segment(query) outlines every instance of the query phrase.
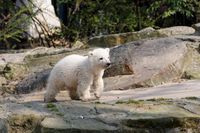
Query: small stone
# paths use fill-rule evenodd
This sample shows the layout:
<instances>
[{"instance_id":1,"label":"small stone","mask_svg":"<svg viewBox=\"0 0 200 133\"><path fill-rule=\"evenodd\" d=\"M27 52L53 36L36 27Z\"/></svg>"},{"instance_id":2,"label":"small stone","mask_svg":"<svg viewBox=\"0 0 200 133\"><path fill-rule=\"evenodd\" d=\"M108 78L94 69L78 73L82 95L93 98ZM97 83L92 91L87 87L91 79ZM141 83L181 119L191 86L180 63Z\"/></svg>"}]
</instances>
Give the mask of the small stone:
<instances>
[{"instance_id":1,"label":"small stone","mask_svg":"<svg viewBox=\"0 0 200 133\"><path fill-rule=\"evenodd\" d=\"M164 34L168 36L181 35L187 35L194 34L195 33L195 29L191 27L185 26L175 26L173 27L165 28L157 30L160 34Z\"/></svg>"},{"instance_id":2,"label":"small stone","mask_svg":"<svg viewBox=\"0 0 200 133\"><path fill-rule=\"evenodd\" d=\"M193 24L192 27L197 31L195 32L200 33L200 23L195 23L197 24Z\"/></svg>"},{"instance_id":3,"label":"small stone","mask_svg":"<svg viewBox=\"0 0 200 133\"><path fill-rule=\"evenodd\" d=\"M1 77L0 75L0 86L2 86L2 85L7 83L6 78L5 77Z\"/></svg>"},{"instance_id":4,"label":"small stone","mask_svg":"<svg viewBox=\"0 0 200 133\"><path fill-rule=\"evenodd\" d=\"M74 48L79 48L84 47L84 43L80 41L76 41L72 46Z\"/></svg>"},{"instance_id":5,"label":"small stone","mask_svg":"<svg viewBox=\"0 0 200 133\"><path fill-rule=\"evenodd\" d=\"M52 118L48 117L44 119L41 123L42 127L44 128L59 129L66 129L70 128L70 125L65 122L67 121L65 121L61 118Z\"/></svg>"},{"instance_id":6,"label":"small stone","mask_svg":"<svg viewBox=\"0 0 200 133\"><path fill-rule=\"evenodd\" d=\"M8 133L7 127L8 129L7 124L4 120L0 119L0 133Z\"/></svg>"}]
</instances>

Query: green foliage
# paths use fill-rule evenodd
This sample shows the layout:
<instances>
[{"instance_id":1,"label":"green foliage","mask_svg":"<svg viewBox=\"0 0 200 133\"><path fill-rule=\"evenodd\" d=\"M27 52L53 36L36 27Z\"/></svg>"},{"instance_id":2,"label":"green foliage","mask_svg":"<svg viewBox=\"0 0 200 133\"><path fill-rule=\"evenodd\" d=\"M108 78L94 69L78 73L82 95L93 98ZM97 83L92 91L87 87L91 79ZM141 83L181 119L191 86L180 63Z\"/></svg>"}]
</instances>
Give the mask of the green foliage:
<instances>
[{"instance_id":1,"label":"green foliage","mask_svg":"<svg viewBox=\"0 0 200 133\"><path fill-rule=\"evenodd\" d=\"M12 0L5 0L1 1L0 2L0 44L7 43L5 44L9 46L7 47L13 47L8 45L10 45L9 41L13 41L12 40L20 42L20 37L21 39L22 35L25 31L23 29L25 28L19 28L21 27L23 23L27 22L29 17L25 17L23 14L30 12L30 11L29 7L26 7L24 6L20 8L18 8L14 5L16 4L12 2Z\"/></svg>"},{"instance_id":2,"label":"green foliage","mask_svg":"<svg viewBox=\"0 0 200 133\"><path fill-rule=\"evenodd\" d=\"M58 112L59 111L56 105L51 103L49 103L45 106L51 111Z\"/></svg>"},{"instance_id":3,"label":"green foliage","mask_svg":"<svg viewBox=\"0 0 200 133\"><path fill-rule=\"evenodd\" d=\"M54 112L56 114L60 116L64 116L64 114L60 112L59 111L59 110L55 104L51 103L47 103L46 106L47 107L49 111Z\"/></svg>"},{"instance_id":4,"label":"green foliage","mask_svg":"<svg viewBox=\"0 0 200 133\"><path fill-rule=\"evenodd\" d=\"M66 27L63 28L63 33L66 33L67 37L71 40L75 40L78 38L82 38L90 36L94 36L104 34L118 33L123 32L134 31L137 25L135 12L133 9L132 5L134 6L132 1L124 0L94 0L96 1L86 0L82 1L79 5L79 7L77 7L76 1L70 0L59 0L60 5L61 4L66 4L68 10L66 14L67 16L67 21L65 24Z\"/></svg>"},{"instance_id":5,"label":"green foliage","mask_svg":"<svg viewBox=\"0 0 200 133\"><path fill-rule=\"evenodd\" d=\"M151 1L147 0L140 3L140 1L124 0L93 0L95 1L87 0L58 0L58 3L67 5L67 12L65 13L67 16L67 20L63 29L63 34L70 40L76 40L76 39L106 34L118 33L127 32L131 32L143 28L151 26L152 27L162 26L161 22L166 21L170 21L169 18L179 14L185 18L189 19L194 16L195 7L197 4L197 0L163 0ZM174 20L177 21L182 21L180 20ZM136 3L139 2L139 4Z\"/></svg>"},{"instance_id":6,"label":"green foliage","mask_svg":"<svg viewBox=\"0 0 200 133\"><path fill-rule=\"evenodd\" d=\"M65 5L66 12L64 13L66 18L62 27L62 31L59 36L64 37L70 41L74 41L79 39L83 39L94 36L101 35L126 32L131 32L143 28L151 26L152 27L163 27L177 25L183 25L187 23L189 25L186 21L195 18L194 13L196 8L198 4L198 0L155 0L157 1L145 0L142 1L138 0L91 0L57 0L57 12L59 12L61 5ZM10 40L20 41L20 39L25 32L21 26L26 26L27 22L36 14L31 11L31 7L25 7L17 8L12 0L0 0L0 46L3 42L8 44ZM49 37L50 41L53 38Z\"/></svg>"},{"instance_id":7,"label":"green foliage","mask_svg":"<svg viewBox=\"0 0 200 133\"><path fill-rule=\"evenodd\" d=\"M154 2L153 2L147 10L151 16L155 16L150 19L156 23L158 21L166 20L167 19L174 16L178 15L182 17L184 19L189 19L193 17L194 17L195 7L196 7L198 3L197 0L158 0ZM176 21L182 21L180 20L173 20ZM176 18L175 18L173 19L178 19Z\"/></svg>"}]
</instances>

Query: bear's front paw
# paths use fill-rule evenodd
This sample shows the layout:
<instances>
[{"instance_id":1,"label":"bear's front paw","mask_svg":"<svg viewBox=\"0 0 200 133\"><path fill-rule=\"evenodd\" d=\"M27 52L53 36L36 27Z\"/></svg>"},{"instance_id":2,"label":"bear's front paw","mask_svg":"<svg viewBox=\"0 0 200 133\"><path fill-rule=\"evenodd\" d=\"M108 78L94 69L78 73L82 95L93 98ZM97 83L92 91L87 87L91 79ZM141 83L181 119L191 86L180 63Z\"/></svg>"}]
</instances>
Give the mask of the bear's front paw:
<instances>
[{"instance_id":1,"label":"bear's front paw","mask_svg":"<svg viewBox=\"0 0 200 133\"><path fill-rule=\"evenodd\" d=\"M82 99L83 102L88 102L96 100L96 98L92 97L94 98L86 99Z\"/></svg>"},{"instance_id":2,"label":"bear's front paw","mask_svg":"<svg viewBox=\"0 0 200 133\"><path fill-rule=\"evenodd\" d=\"M80 100L84 102L88 102L96 100L96 97L85 98L81 97Z\"/></svg>"},{"instance_id":3,"label":"bear's front paw","mask_svg":"<svg viewBox=\"0 0 200 133\"><path fill-rule=\"evenodd\" d=\"M96 93L94 93L94 97L95 95L96 99L98 99L102 96L100 94Z\"/></svg>"}]
</instances>

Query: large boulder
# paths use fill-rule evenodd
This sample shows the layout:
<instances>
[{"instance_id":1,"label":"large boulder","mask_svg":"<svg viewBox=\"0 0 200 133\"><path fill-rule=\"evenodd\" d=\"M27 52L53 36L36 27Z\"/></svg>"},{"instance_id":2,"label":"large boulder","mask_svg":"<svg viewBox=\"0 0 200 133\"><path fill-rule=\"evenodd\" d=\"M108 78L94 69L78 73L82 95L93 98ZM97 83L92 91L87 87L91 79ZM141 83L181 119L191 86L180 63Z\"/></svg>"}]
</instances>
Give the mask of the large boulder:
<instances>
[{"instance_id":1,"label":"large boulder","mask_svg":"<svg viewBox=\"0 0 200 133\"><path fill-rule=\"evenodd\" d=\"M132 32L124 33L114 34L106 35L96 36L89 39L88 44L91 46L108 47L112 47L118 45L124 44L130 42L142 39L150 38L155 37L163 37L166 35L162 34L161 34L154 29L149 27L149 28L144 29L138 32Z\"/></svg>"},{"instance_id":2,"label":"large boulder","mask_svg":"<svg viewBox=\"0 0 200 133\"><path fill-rule=\"evenodd\" d=\"M190 58L191 53L186 46L187 42L185 41L179 40L172 37L164 38L149 40L145 40L133 42L113 48L110 53L111 57L111 61L114 64L110 68L106 70L105 76L110 78L105 78L105 85L107 90L114 89L123 89L131 87L132 88L145 86L153 86L161 84L168 82L172 82L173 80L180 79L189 63L191 62L192 58Z\"/></svg>"},{"instance_id":3,"label":"large boulder","mask_svg":"<svg viewBox=\"0 0 200 133\"><path fill-rule=\"evenodd\" d=\"M192 55L189 57L192 59L191 62L185 70L184 74L184 78L191 79L200 79L200 44L199 46L200 42L200 37L198 36L180 36L176 38L186 41L189 41L187 47L188 45L188 49L191 51Z\"/></svg>"},{"instance_id":4,"label":"large boulder","mask_svg":"<svg viewBox=\"0 0 200 133\"><path fill-rule=\"evenodd\" d=\"M140 87L144 86L146 87L158 85L179 80L181 78L200 78L198 74L200 71L199 59L199 47L200 37L196 36L184 36L180 35L182 36L149 39L138 41L132 42L119 46L111 48L111 60L113 63L109 69L105 71L105 90L118 89L123 89ZM10 88L12 91L16 91L20 93L28 93L33 90L39 90L45 87L48 76L51 69L56 62L67 55L75 53L85 55L90 49L77 50L64 48L59 49L57 48L50 48L38 47L38 48L21 53L5 54L1 54L0 65L0 81L2 90L6 90Z\"/></svg>"},{"instance_id":5,"label":"large boulder","mask_svg":"<svg viewBox=\"0 0 200 133\"><path fill-rule=\"evenodd\" d=\"M187 35L194 34L196 30L191 27L183 26L175 26L173 27L165 28L156 30L150 27L137 32L133 32L114 34L98 36L93 37L89 39L88 44L92 46L108 47L112 47L114 46L123 44L128 43L133 41L137 41L137 40L154 38L167 37L177 35Z\"/></svg>"}]
</instances>

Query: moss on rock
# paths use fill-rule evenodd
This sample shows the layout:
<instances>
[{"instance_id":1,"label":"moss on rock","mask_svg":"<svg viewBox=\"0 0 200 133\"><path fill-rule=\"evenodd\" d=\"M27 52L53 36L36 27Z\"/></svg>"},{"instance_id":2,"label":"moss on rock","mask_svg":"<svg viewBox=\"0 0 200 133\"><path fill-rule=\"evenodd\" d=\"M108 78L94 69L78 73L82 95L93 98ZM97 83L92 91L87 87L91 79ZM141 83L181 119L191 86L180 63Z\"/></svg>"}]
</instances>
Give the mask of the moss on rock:
<instances>
[{"instance_id":1,"label":"moss on rock","mask_svg":"<svg viewBox=\"0 0 200 133\"><path fill-rule=\"evenodd\" d=\"M8 118L9 128L9 132L11 133L15 132L18 133L22 132L20 133L24 132L23 133L25 132L26 133L31 133L35 131L37 127L41 122L43 118L43 117L31 114L29 115L23 115L15 114L17 115L13 115Z\"/></svg>"},{"instance_id":2,"label":"moss on rock","mask_svg":"<svg viewBox=\"0 0 200 133\"><path fill-rule=\"evenodd\" d=\"M162 37L166 37L166 35L159 32L155 30L141 30L143 31L136 32L132 32L116 34L107 35L99 36L91 38L88 42L88 44L92 46L105 47L111 47L122 44L128 43L130 42L139 40L144 39L151 38Z\"/></svg>"}]
</instances>

